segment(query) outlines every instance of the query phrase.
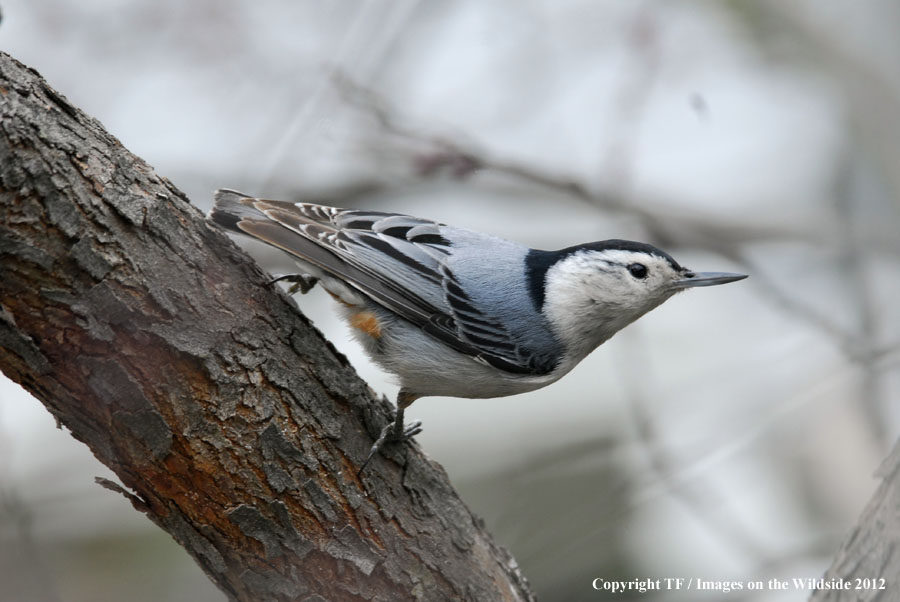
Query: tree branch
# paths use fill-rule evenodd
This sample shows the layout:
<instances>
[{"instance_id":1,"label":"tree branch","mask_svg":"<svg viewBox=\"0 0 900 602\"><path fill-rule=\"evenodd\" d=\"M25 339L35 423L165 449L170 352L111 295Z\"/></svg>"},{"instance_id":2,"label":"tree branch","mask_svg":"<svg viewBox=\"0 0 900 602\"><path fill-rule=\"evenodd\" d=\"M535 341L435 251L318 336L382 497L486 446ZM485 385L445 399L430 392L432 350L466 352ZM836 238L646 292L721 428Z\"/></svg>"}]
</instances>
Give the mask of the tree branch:
<instances>
[{"instance_id":1,"label":"tree branch","mask_svg":"<svg viewBox=\"0 0 900 602\"><path fill-rule=\"evenodd\" d=\"M440 467L426 459L416 446L404 445L372 463L361 480L355 475L375 435L388 420L390 408L357 377L345 358L322 337L246 255L208 224L182 193L51 88L33 71L4 54L0 56L0 369L31 392L120 479L132 504L179 541L231 600L528 600L533 599L515 564L459 499Z\"/></svg>"}]
</instances>

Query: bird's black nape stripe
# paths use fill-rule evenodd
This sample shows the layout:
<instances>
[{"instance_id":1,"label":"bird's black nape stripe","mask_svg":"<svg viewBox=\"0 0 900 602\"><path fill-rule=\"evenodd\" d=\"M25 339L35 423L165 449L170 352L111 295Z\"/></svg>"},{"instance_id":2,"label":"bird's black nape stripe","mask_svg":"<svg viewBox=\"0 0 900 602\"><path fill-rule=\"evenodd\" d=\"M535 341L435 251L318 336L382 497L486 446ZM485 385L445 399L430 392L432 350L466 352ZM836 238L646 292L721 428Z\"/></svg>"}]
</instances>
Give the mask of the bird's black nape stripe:
<instances>
[{"instance_id":1,"label":"bird's black nape stripe","mask_svg":"<svg viewBox=\"0 0 900 602\"><path fill-rule=\"evenodd\" d=\"M612 250L618 250L647 253L667 260L674 270L680 272L684 270L677 261L667 253L650 244L618 239L611 239L602 241L580 244L557 251L530 250L525 259L525 268L529 293L532 301L537 311L542 311L545 299L545 283L547 271L555 264L568 256L583 250L599 251Z\"/></svg>"},{"instance_id":2,"label":"bird's black nape stripe","mask_svg":"<svg viewBox=\"0 0 900 602\"><path fill-rule=\"evenodd\" d=\"M549 268L566 255L561 251L546 251L531 249L526 256L525 261L525 270L529 295L537 311L541 313L545 300L545 285L546 275Z\"/></svg>"}]
</instances>

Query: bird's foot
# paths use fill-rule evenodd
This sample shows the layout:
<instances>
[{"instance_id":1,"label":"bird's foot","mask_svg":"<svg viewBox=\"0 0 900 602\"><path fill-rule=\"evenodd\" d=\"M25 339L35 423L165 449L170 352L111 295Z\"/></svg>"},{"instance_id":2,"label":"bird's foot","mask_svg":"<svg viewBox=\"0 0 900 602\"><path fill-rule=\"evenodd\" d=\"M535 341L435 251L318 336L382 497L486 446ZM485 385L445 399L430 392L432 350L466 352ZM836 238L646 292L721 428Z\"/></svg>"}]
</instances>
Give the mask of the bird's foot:
<instances>
[{"instance_id":1,"label":"bird's foot","mask_svg":"<svg viewBox=\"0 0 900 602\"><path fill-rule=\"evenodd\" d=\"M293 295L299 290L303 294L307 293L318 283L318 278L309 275L301 274L286 274L282 275L277 275L266 284L272 285L283 280L294 283L287 291L289 295Z\"/></svg>"},{"instance_id":2,"label":"bird's foot","mask_svg":"<svg viewBox=\"0 0 900 602\"><path fill-rule=\"evenodd\" d=\"M418 420L412 422L404 425L401 411L395 421L385 426L372 446L366 459L356 475L360 476L374 456L388 444L407 440L422 432L422 421Z\"/></svg>"}]
</instances>

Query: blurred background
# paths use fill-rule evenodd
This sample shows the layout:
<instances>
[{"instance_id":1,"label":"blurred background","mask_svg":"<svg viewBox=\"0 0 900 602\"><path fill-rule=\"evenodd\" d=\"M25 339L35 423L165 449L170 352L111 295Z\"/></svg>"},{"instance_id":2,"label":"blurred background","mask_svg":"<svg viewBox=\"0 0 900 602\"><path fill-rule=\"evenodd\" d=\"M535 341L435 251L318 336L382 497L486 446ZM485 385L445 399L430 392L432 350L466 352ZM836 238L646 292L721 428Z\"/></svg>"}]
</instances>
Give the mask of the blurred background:
<instances>
[{"instance_id":1,"label":"blurred background","mask_svg":"<svg viewBox=\"0 0 900 602\"><path fill-rule=\"evenodd\" d=\"M426 424L419 444L449 472L464 499L515 556L543 602L610 598L591 589L591 580L678 577L741 581L820 576L878 484L873 474L900 431L897 397L900 386L900 67L900 4L893 0L667 0L628 2L610 0L304 1L274 0L1 0L0 48L36 70L206 210L215 187L233 187L255 195L409 213L551 249L611 237L655 243L695 270L748 272L746 282L681 294L608 342L559 383L534 393L496 400L422 399L409 410ZM93 601L225 600L185 553L121 497L94 484L94 476L114 477L22 390L3 378L0 397L0 600ZM318 290L296 301L377 390L393 398L397 386L366 360L332 310L330 298ZM646 593L641 600L805 600L808 591ZM283 256L240 240L269 271L291 271Z\"/></svg>"}]
</instances>

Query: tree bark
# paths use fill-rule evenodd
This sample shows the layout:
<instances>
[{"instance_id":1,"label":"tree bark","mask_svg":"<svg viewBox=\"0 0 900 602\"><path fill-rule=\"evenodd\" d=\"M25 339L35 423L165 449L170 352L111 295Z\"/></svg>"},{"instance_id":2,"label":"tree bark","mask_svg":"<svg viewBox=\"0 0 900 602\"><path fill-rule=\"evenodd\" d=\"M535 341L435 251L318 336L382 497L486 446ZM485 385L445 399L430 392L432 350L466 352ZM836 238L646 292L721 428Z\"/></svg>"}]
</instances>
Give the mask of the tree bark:
<instances>
[{"instance_id":1,"label":"tree bark","mask_svg":"<svg viewBox=\"0 0 900 602\"><path fill-rule=\"evenodd\" d=\"M358 477L356 471L391 410L357 376L345 358L324 339L242 251L209 224L184 195L25 66L0 53L0 369L39 399L132 493L108 482L184 547L231 600L533 600L512 556L493 542L480 520L465 507L440 467L426 458L414 443L396 446Z\"/></svg>"},{"instance_id":2,"label":"tree bark","mask_svg":"<svg viewBox=\"0 0 900 602\"><path fill-rule=\"evenodd\" d=\"M810 597L810 602L900 602L900 440L876 472L883 480L865 509L857 524L851 531L824 577L825 582L835 584L839 582L848 587L824 587L814 591Z\"/></svg>"}]
</instances>

